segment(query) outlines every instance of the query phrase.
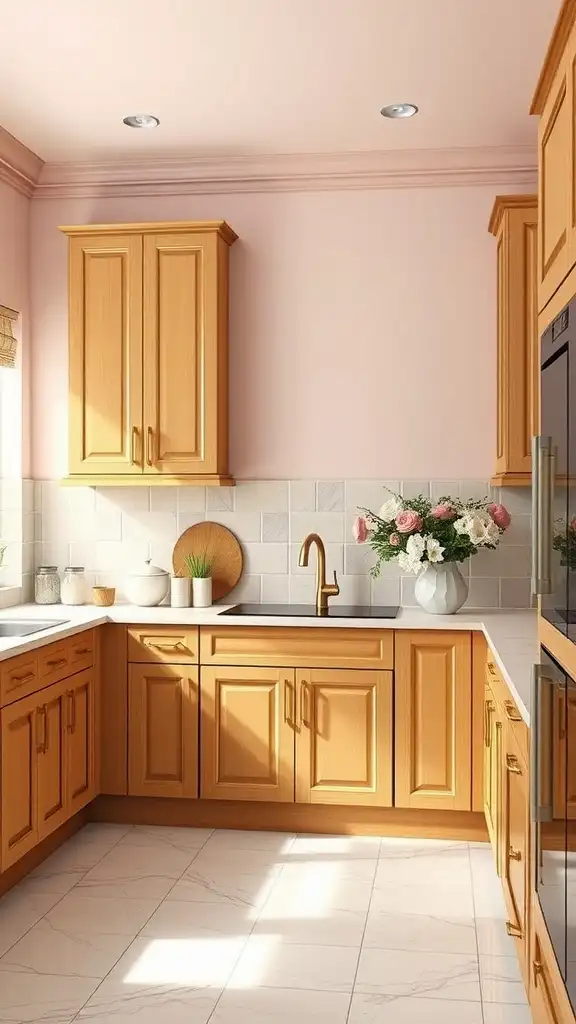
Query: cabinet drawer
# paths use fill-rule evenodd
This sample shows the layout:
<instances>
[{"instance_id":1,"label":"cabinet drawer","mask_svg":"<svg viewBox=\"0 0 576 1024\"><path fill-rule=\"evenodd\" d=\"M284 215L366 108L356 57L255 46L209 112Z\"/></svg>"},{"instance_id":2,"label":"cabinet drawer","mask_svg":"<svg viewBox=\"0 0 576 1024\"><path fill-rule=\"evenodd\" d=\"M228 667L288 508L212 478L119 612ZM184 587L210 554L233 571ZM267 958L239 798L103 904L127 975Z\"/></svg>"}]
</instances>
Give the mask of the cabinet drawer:
<instances>
[{"instance_id":1,"label":"cabinet drawer","mask_svg":"<svg viewBox=\"0 0 576 1024\"><path fill-rule=\"evenodd\" d=\"M486 666L486 677L488 684L492 690L502 713L502 717L506 722L518 746L522 758L527 765L529 758L529 730L521 715L509 689L489 651Z\"/></svg>"},{"instance_id":2,"label":"cabinet drawer","mask_svg":"<svg viewBox=\"0 0 576 1024\"><path fill-rule=\"evenodd\" d=\"M392 630L320 628L276 628L256 629L239 627L221 628L202 627L200 631L200 662L206 665L239 665L271 667L334 668L364 668L393 669L394 634Z\"/></svg>"},{"instance_id":3,"label":"cabinet drawer","mask_svg":"<svg viewBox=\"0 0 576 1024\"><path fill-rule=\"evenodd\" d=\"M68 660L69 670L67 674L73 674L91 667L94 663L95 641L95 630L88 630L84 632L73 636L68 639Z\"/></svg>"},{"instance_id":4,"label":"cabinet drawer","mask_svg":"<svg viewBox=\"0 0 576 1024\"><path fill-rule=\"evenodd\" d=\"M68 638L38 649L38 688L49 685L65 677L70 673L69 664L69 655Z\"/></svg>"},{"instance_id":5,"label":"cabinet drawer","mask_svg":"<svg viewBox=\"0 0 576 1024\"><path fill-rule=\"evenodd\" d=\"M2 663L0 670L0 702L2 706L13 702L34 692L38 687L38 665L37 652L33 651L12 658Z\"/></svg>"},{"instance_id":6,"label":"cabinet drawer","mask_svg":"<svg viewBox=\"0 0 576 1024\"><path fill-rule=\"evenodd\" d=\"M173 664L198 664L198 628L184 629L180 630L176 627L162 627L150 628L128 627L128 661L132 663L150 663L159 662Z\"/></svg>"}]
</instances>

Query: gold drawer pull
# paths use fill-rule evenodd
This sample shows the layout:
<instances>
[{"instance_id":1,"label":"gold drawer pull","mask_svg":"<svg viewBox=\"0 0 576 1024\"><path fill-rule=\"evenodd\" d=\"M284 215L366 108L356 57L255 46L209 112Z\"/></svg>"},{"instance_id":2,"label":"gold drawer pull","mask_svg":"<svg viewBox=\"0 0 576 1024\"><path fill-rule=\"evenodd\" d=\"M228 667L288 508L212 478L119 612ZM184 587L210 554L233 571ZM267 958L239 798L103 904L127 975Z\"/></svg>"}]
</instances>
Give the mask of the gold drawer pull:
<instances>
[{"instance_id":1,"label":"gold drawer pull","mask_svg":"<svg viewBox=\"0 0 576 1024\"><path fill-rule=\"evenodd\" d=\"M515 774L521 775L523 774L517 757L514 755L507 754L506 757L506 766L508 771Z\"/></svg>"},{"instance_id":2,"label":"gold drawer pull","mask_svg":"<svg viewBox=\"0 0 576 1024\"><path fill-rule=\"evenodd\" d=\"M523 935L522 929L518 926L507 920L506 925L506 931L509 936L522 939Z\"/></svg>"},{"instance_id":3,"label":"gold drawer pull","mask_svg":"<svg viewBox=\"0 0 576 1024\"><path fill-rule=\"evenodd\" d=\"M487 661L487 667L489 672L491 676L497 678L498 676L497 672L493 663L489 661L488 663Z\"/></svg>"},{"instance_id":4,"label":"gold drawer pull","mask_svg":"<svg viewBox=\"0 0 576 1024\"><path fill-rule=\"evenodd\" d=\"M173 643L160 643L148 642L149 647L163 651L171 652L179 650L187 651L189 649L180 641Z\"/></svg>"},{"instance_id":5,"label":"gold drawer pull","mask_svg":"<svg viewBox=\"0 0 576 1024\"><path fill-rule=\"evenodd\" d=\"M543 966L541 962L537 960L534 960L532 965L533 969L533 981L535 988L538 983L538 979L543 973Z\"/></svg>"},{"instance_id":6,"label":"gold drawer pull","mask_svg":"<svg viewBox=\"0 0 576 1024\"><path fill-rule=\"evenodd\" d=\"M62 658L58 659L53 659L46 662L47 667L55 668L66 664L67 660L66 658Z\"/></svg>"},{"instance_id":7,"label":"gold drawer pull","mask_svg":"<svg viewBox=\"0 0 576 1024\"><path fill-rule=\"evenodd\" d=\"M522 722L522 717L518 712L514 703L510 700L504 700L504 706L507 716L510 721L518 722Z\"/></svg>"},{"instance_id":8,"label":"gold drawer pull","mask_svg":"<svg viewBox=\"0 0 576 1024\"><path fill-rule=\"evenodd\" d=\"M509 859L517 861L521 861L522 857L521 851L517 850L510 846L509 848L508 855Z\"/></svg>"},{"instance_id":9,"label":"gold drawer pull","mask_svg":"<svg viewBox=\"0 0 576 1024\"><path fill-rule=\"evenodd\" d=\"M91 653L91 649L86 647L82 647L84 648L78 648L73 650L73 654L80 656L85 655Z\"/></svg>"},{"instance_id":10,"label":"gold drawer pull","mask_svg":"<svg viewBox=\"0 0 576 1024\"><path fill-rule=\"evenodd\" d=\"M22 684L34 681L36 677L34 672L31 672L20 676L16 675L11 675L10 677L13 682L17 682Z\"/></svg>"}]
</instances>

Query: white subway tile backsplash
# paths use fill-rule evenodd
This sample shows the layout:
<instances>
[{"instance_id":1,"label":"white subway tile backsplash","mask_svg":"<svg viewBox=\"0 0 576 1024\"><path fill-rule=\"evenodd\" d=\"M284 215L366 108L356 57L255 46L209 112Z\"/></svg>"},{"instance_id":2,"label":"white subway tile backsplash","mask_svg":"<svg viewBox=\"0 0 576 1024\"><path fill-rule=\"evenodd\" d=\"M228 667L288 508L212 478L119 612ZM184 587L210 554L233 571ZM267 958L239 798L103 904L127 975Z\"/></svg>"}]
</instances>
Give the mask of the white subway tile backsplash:
<instances>
[{"instance_id":1,"label":"white subway tile backsplash","mask_svg":"<svg viewBox=\"0 0 576 1024\"><path fill-rule=\"evenodd\" d=\"M318 481L317 488L317 507L320 512L340 512L344 511L345 503L345 487L343 481Z\"/></svg>"},{"instance_id":2,"label":"white subway tile backsplash","mask_svg":"<svg viewBox=\"0 0 576 1024\"><path fill-rule=\"evenodd\" d=\"M497 500L504 505L512 515L517 514L531 515L532 492L530 487L518 487L516 488L501 488Z\"/></svg>"},{"instance_id":3,"label":"white subway tile backsplash","mask_svg":"<svg viewBox=\"0 0 576 1024\"><path fill-rule=\"evenodd\" d=\"M240 481L235 488L63 488L53 480L27 487L28 503L33 495L36 511L22 512L24 498L21 486L19 507L12 482L3 481L0 493L15 510L2 519L2 527L14 534L1 582L19 581L22 573L30 575L36 564L81 564L103 584L116 586L121 597L124 573L148 557L170 571L173 546L178 536L190 526L208 519L227 525L243 544L245 560L244 576L230 600L311 603L315 597L316 551L311 549L308 568L298 566L301 544L307 533L318 532L325 542L328 580L336 569L343 603L414 604L414 577L401 577L397 563L383 563L380 578L373 580L368 573L377 557L369 546L353 543L352 527L360 505L377 511L387 496L384 486L411 496L422 493L438 498L444 494L481 498L489 492L486 480L386 481L372 480ZM512 511L513 521L497 551L484 551L460 567L464 576L470 575L469 607L530 607L529 587L531 527L529 491L496 490L493 500L502 500Z\"/></svg>"}]
</instances>

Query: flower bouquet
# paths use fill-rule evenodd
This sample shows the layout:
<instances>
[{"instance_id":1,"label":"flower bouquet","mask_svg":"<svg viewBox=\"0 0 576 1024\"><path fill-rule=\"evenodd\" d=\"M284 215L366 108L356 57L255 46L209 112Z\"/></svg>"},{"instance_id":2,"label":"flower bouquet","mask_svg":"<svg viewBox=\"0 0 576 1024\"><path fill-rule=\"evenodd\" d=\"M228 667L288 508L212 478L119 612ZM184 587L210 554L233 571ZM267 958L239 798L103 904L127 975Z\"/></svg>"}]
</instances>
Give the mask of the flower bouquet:
<instances>
[{"instance_id":1,"label":"flower bouquet","mask_svg":"<svg viewBox=\"0 0 576 1024\"><path fill-rule=\"evenodd\" d=\"M556 521L553 539L553 549L559 552L560 556L560 565L567 568L571 571L576 570L576 518L572 518L567 524L561 519Z\"/></svg>"},{"instance_id":2,"label":"flower bouquet","mask_svg":"<svg viewBox=\"0 0 576 1024\"><path fill-rule=\"evenodd\" d=\"M379 576L382 563L396 558L403 573L418 575L415 590L416 601L428 611L440 614L452 613L462 606L467 596L467 586L456 564L476 554L482 548L495 549L511 521L510 515L503 505L492 503L487 499L463 501L446 496L434 502L422 495L409 499L390 491L391 496L376 513L366 509L354 522L354 536L359 543L368 542L377 556L377 561L370 571L373 577Z\"/></svg>"}]
</instances>

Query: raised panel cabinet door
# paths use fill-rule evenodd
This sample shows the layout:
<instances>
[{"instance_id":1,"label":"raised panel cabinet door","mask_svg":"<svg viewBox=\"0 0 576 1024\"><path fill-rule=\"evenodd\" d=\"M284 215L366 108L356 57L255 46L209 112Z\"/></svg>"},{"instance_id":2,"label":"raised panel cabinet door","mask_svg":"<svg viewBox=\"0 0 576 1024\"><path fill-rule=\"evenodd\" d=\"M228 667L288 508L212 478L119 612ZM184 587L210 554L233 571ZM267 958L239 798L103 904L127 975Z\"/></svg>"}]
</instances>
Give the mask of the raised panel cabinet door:
<instances>
[{"instance_id":1,"label":"raised panel cabinet door","mask_svg":"<svg viewBox=\"0 0 576 1024\"><path fill-rule=\"evenodd\" d=\"M144 468L145 474L216 475L227 472L227 263L220 260L221 246L228 248L216 232L149 235L144 238L144 412L146 451Z\"/></svg>"},{"instance_id":2,"label":"raised panel cabinet door","mask_svg":"<svg viewBox=\"0 0 576 1024\"><path fill-rule=\"evenodd\" d=\"M38 816L36 768L37 746L39 741L37 712L38 702L36 695L32 695L16 702L0 711L0 747L1 765L0 818L0 836L1 846L0 867L3 872L38 843Z\"/></svg>"},{"instance_id":3,"label":"raised panel cabinet door","mask_svg":"<svg viewBox=\"0 0 576 1024\"><path fill-rule=\"evenodd\" d=\"M294 802L295 709L294 670L277 668L213 667L201 666L201 798L217 799L283 802Z\"/></svg>"},{"instance_id":4,"label":"raised panel cabinet door","mask_svg":"<svg viewBox=\"0 0 576 1024\"><path fill-rule=\"evenodd\" d=\"M572 90L566 60L558 72L539 123L539 234L538 257L539 278L538 309L542 310L564 279L570 268L569 237L571 181L570 183L572 126L571 100Z\"/></svg>"},{"instance_id":5,"label":"raised panel cabinet door","mask_svg":"<svg viewBox=\"0 0 576 1024\"><path fill-rule=\"evenodd\" d=\"M92 800L96 794L96 754L95 743L96 681L93 669L88 669L66 679L66 802L69 816L71 816Z\"/></svg>"},{"instance_id":6,"label":"raised panel cabinet door","mask_svg":"<svg viewBox=\"0 0 576 1024\"><path fill-rule=\"evenodd\" d=\"M491 845L498 864L498 842L497 838L498 826L498 755L495 749L498 742L495 717L496 713L496 703L490 687L486 685L485 690L484 713L484 772L483 776L484 792L484 812Z\"/></svg>"},{"instance_id":7,"label":"raised panel cabinet door","mask_svg":"<svg viewBox=\"0 0 576 1024\"><path fill-rule=\"evenodd\" d=\"M198 794L198 668L179 665L153 664L130 664L128 671L128 795L196 798Z\"/></svg>"},{"instance_id":8,"label":"raised panel cabinet door","mask_svg":"<svg viewBox=\"0 0 576 1024\"><path fill-rule=\"evenodd\" d=\"M40 740L37 757L38 826L40 841L60 826L68 817L66 802L66 681L60 681L37 694L38 712L40 719Z\"/></svg>"},{"instance_id":9,"label":"raised panel cabinet door","mask_svg":"<svg viewBox=\"0 0 576 1024\"><path fill-rule=\"evenodd\" d=\"M69 474L142 474L144 456L142 422L142 235L105 234L70 237L69 312L69 349L70 381L69 406Z\"/></svg>"},{"instance_id":10,"label":"raised panel cabinet door","mask_svg":"<svg viewBox=\"0 0 576 1024\"><path fill-rule=\"evenodd\" d=\"M417 632L398 630L395 640L395 806L409 808L471 810L471 735L472 727L471 634L467 632L422 631Z\"/></svg>"},{"instance_id":11,"label":"raised panel cabinet door","mask_svg":"<svg viewBox=\"0 0 576 1024\"><path fill-rule=\"evenodd\" d=\"M502 810L502 879L509 920L505 923L508 933L517 940L517 949L522 970L526 974L528 884L529 815L528 771L518 754L518 748L506 730L504 741Z\"/></svg>"},{"instance_id":12,"label":"raised panel cabinet door","mask_svg":"<svg viewBox=\"0 0 576 1024\"><path fill-rule=\"evenodd\" d=\"M315 669L308 671L298 670L296 674L298 705L296 740L296 802L367 805L388 807L392 805L393 740L392 735L392 672L363 670L330 670Z\"/></svg>"}]
</instances>

